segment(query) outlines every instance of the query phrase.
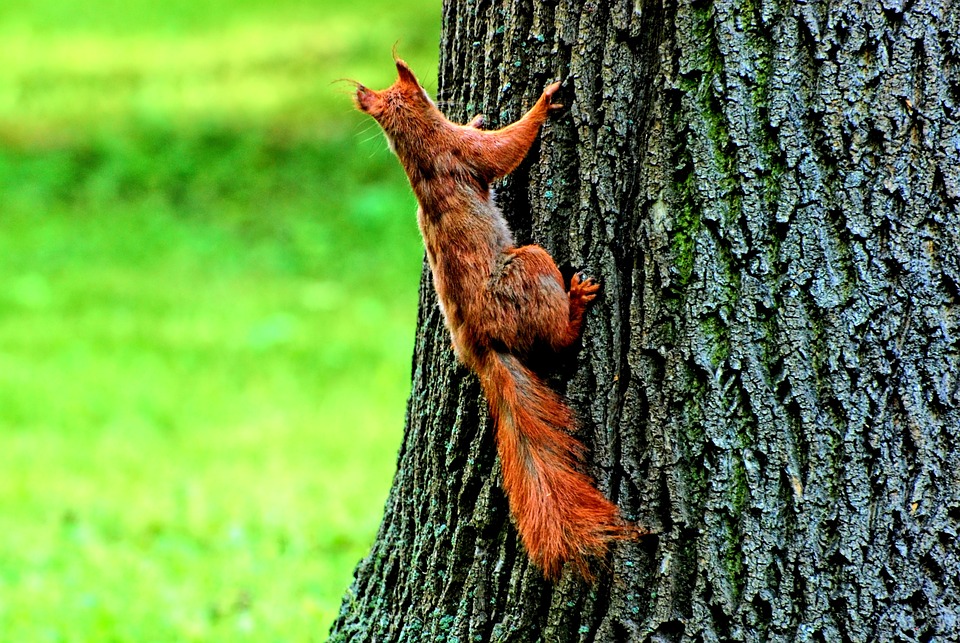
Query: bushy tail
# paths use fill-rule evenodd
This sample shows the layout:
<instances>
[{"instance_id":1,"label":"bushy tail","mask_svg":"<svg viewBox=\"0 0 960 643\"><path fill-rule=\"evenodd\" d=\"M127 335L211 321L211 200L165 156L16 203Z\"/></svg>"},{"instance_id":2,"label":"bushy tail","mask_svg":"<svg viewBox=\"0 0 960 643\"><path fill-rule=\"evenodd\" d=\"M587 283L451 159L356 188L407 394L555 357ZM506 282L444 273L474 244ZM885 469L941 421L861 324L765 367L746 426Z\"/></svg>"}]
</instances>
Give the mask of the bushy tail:
<instances>
[{"instance_id":1,"label":"bushy tail","mask_svg":"<svg viewBox=\"0 0 960 643\"><path fill-rule=\"evenodd\" d=\"M512 355L490 351L480 361L479 375L496 427L496 440L504 477L504 486L521 539L531 559L540 567L548 578L557 578L565 562L570 561L584 578L592 579L589 558L603 558L611 541L634 538L646 532L625 522L620 516L618 509L597 490L589 477L578 470L582 462L583 446L569 433L576 424L573 413L554 392Z\"/></svg>"}]
</instances>

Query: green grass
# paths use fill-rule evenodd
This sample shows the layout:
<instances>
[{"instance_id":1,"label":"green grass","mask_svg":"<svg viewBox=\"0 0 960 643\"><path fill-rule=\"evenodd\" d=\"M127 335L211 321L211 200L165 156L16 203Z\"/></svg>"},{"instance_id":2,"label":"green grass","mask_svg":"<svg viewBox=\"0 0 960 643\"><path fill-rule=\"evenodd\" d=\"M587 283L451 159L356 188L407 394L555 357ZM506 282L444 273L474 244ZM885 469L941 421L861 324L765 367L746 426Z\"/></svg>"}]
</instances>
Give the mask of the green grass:
<instances>
[{"instance_id":1,"label":"green grass","mask_svg":"<svg viewBox=\"0 0 960 643\"><path fill-rule=\"evenodd\" d=\"M0 467L0 641L323 641L354 567L375 535L395 463L408 388L421 251L406 179L373 127L353 110L346 87L330 82L343 76L386 87L394 75L389 51L394 42L432 90L439 26L439 2L375 0L348 12L341 3L252 0L110 1L20 0L0 6Z\"/></svg>"}]
</instances>

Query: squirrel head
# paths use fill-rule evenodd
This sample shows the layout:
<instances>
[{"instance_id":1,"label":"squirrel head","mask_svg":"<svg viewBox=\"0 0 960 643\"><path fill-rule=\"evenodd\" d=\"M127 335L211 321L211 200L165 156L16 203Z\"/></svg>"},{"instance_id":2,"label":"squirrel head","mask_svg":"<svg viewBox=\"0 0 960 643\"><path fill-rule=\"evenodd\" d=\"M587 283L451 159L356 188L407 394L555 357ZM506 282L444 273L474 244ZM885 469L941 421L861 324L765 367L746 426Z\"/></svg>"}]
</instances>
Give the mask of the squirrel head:
<instances>
[{"instance_id":1,"label":"squirrel head","mask_svg":"<svg viewBox=\"0 0 960 643\"><path fill-rule=\"evenodd\" d=\"M391 144L404 137L419 137L429 133L430 129L443 121L443 116L420 84L408 65L401 59L395 58L398 77L394 84L384 90L376 91L357 83L355 98L357 108L373 117L385 131Z\"/></svg>"}]
</instances>

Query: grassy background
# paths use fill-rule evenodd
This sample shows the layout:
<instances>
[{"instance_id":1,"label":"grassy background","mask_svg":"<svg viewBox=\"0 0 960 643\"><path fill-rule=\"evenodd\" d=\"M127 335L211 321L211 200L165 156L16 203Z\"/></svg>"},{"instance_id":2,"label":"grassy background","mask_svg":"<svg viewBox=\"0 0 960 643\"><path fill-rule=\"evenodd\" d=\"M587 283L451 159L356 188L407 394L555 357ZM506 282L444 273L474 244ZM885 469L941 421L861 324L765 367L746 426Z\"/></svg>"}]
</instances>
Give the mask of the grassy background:
<instances>
[{"instance_id":1,"label":"grassy background","mask_svg":"<svg viewBox=\"0 0 960 643\"><path fill-rule=\"evenodd\" d=\"M439 1L373 0L360 4L288 0L19 0L0 4L0 465L0 641L323 641L354 567L373 539L394 466L406 399L421 252L410 194L401 171L368 121L353 111L346 87L330 81L351 76L377 88L393 81L390 47L395 43L432 91L439 29Z\"/></svg>"}]
</instances>

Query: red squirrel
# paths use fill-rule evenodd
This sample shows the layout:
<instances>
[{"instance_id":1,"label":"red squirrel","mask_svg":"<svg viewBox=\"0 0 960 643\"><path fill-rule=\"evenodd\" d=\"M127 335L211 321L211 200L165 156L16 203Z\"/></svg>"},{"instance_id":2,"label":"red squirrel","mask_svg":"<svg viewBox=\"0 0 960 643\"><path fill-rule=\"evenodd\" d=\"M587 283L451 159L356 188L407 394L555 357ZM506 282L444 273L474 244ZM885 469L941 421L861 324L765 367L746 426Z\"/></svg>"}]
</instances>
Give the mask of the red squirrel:
<instances>
[{"instance_id":1,"label":"red squirrel","mask_svg":"<svg viewBox=\"0 0 960 643\"><path fill-rule=\"evenodd\" d=\"M387 89L376 92L356 82L355 105L378 122L404 168L419 203L417 217L439 302L459 360L478 375L496 428L496 441L503 472L503 484L521 540L531 559L550 579L556 579L567 561L585 578L593 578L588 561L604 557L611 541L637 537L645 532L623 520L616 506L606 499L580 469L584 448L570 433L576 428L574 412L524 362L536 345L559 351L578 341L586 307L600 288L592 279L574 275L568 290L552 257L539 245L516 246L507 222L495 203L490 184L514 170L525 157L549 113L562 107L552 101L561 83L550 84L533 107L519 121L495 131L483 131L480 115L466 125L453 124L440 112L404 61L395 59L399 79Z\"/></svg>"}]
</instances>

